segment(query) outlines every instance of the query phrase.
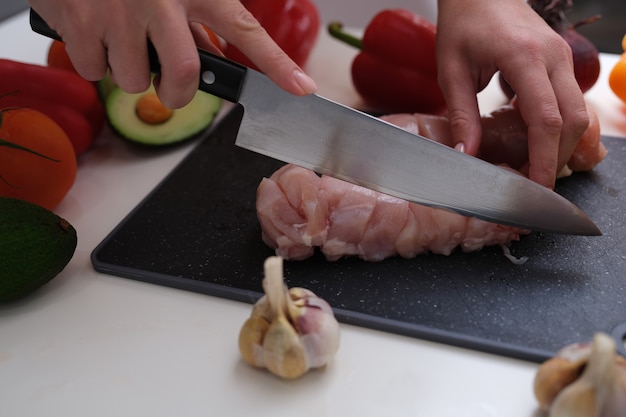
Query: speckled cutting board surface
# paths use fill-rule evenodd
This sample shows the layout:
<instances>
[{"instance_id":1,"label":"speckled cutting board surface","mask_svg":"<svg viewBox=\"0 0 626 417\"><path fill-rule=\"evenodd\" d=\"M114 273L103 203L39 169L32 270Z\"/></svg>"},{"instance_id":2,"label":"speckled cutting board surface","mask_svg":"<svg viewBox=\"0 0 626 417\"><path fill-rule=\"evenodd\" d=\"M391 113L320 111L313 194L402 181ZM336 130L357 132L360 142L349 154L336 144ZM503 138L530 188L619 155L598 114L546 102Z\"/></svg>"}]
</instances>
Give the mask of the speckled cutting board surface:
<instances>
[{"instance_id":1,"label":"speckled cutting board surface","mask_svg":"<svg viewBox=\"0 0 626 417\"><path fill-rule=\"evenodd\" d=\"M503 254L501 248L493 247L474 253L454 252L451 256L425 255L412 259L392 258L375 264L352 258L328 263L320 254L304 261L285 263L285 273L289 286L306 286L329 302L342 322L536 362L542 361L566 344L590 339L595 332L602 331L614 335L623 353L626 330L626 170L626 139L603 138L610 154L594 171L560 180L557 191L576 204L594 219L603 232L601 238L532 233L510 246L514 255L530 258L524 265L513 265ZM92 253L95 270L109 274L251 303L261 295L262 266L265 258L274 252L262 242L255 210L256 188L262 177L271 175L282 163L239 148L233 145L238 126L238 114L235 110L224 118L159 186L127 216Z\"/></svg>"}]
</instances>

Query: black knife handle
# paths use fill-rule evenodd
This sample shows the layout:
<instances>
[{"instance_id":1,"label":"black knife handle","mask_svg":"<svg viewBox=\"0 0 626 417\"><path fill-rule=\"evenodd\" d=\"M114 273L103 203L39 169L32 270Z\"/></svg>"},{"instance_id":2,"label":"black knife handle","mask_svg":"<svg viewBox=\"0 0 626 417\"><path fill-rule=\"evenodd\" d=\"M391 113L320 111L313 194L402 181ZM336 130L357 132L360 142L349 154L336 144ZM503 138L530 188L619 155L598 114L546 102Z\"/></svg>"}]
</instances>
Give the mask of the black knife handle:
<instances>
[{"instance_id":1,"label":"black knife handle","mask_svg":"<svg viewBox=\"0 0 626 417\"><path fill-rule=\"evenodd\" d=\"M198 50L201 66L199 89L231 102L238 103L240 94L248 68L227 59L199 49ZM58 33L49 26L38 13L31 8L30 11L30 24L33 31L40 34L56 40L63 41ZM157 52L151 41L147 40L150 68L151 72L160 73L161 68Z\"/></svg>"}]
</instances>

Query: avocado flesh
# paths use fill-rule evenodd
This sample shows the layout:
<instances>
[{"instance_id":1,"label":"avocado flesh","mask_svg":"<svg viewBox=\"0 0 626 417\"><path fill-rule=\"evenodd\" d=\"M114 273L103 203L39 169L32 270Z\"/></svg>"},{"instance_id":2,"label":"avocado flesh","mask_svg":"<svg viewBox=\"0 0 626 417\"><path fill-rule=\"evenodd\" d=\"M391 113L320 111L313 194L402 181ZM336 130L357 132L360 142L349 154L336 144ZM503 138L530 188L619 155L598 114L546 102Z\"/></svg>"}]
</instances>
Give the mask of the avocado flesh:
<instances>
[{"instance_id":1,"label":"avocado flesh","mask_svg":"<svg viewBox=\"0 0 626 417\"><path fill-rule=\"evenodd\" d=\"M197 92L191 102L183 108L175 109L172 116L165 122L158 124L150 124L143 121L136 115L136 102L145 94L155 92L152 85L146 92L137 94L129 94L117 87L110 92L106 102L106 107L108 119L111 126L118 134L129 141L152 146L160 146L178 143L196 136L210 125L221 106L221 99L201 91Z\"/></svg>"},{"instance_id":2,"label":"avocado flesh","mask_svg":"<svg viewBox=\"0 0 626 417\"><path fill-rule=\"evenodd\" d=\"M24 296L48 282L62 271L73 256L77 243L77 234L72 225L52 212L42 207L19 199L0 197L0 266L0 303L15 300Z\"/></svg>"}]
</instances>

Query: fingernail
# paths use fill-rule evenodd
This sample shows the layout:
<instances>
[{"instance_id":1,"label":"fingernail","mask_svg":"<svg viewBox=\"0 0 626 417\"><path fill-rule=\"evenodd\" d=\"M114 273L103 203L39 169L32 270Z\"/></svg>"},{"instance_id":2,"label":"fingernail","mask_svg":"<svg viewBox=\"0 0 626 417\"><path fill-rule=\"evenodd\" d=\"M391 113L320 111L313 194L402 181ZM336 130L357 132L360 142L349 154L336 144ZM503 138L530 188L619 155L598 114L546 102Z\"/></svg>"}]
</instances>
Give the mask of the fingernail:
<instances>
[{"instance_id":1,"label":"fingernail","mask_svg":"<svg viewBox=\"0 0 626 417\"><path fill-rule=\"evenodd\" d=\"M294 78L296 82L301 89L304 94L312 94L316 92L318 88L314 80L302 71L298 69L294 71Z\"/></svg>"},{"instance_id":2,"label":"fingernail","mask_svg":"<svg viewBox=\"0 0 626 417\"><path fill-rule=\"evenodd\" d=\"M455 145L454 149L462 153L465 153L465 146L463 142L460 142Z\"/></svg>"}]
</instances>

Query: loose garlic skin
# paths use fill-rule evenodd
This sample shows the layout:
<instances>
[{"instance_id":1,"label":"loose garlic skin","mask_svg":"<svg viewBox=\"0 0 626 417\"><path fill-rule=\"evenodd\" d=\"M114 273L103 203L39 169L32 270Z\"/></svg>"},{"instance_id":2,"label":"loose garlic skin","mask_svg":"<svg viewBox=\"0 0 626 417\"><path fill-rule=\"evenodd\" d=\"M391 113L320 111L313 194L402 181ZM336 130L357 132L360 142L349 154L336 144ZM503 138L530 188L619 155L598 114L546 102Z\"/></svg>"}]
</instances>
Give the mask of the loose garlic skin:
<instances>
[{"instance_id":1,"label":"loose garlic skin","mask_svg":"<svg viewBox=\"0 0 626 417\"><path fill-rule=\"evenodd\" d=\"M329 304L306 288L286 288L283 281L282 266L282 257L269 257L265 263L265 277L263 284L265 294L254 306L250 316L243 325L239 335L239 349L244 360L255 367L266 368L275 375L288 379L298 378L311 369L326 365L338 351L340 338L339 325Z\"/></svg>"},{"instance_id":2,"label":"loose garlic skin","mask_svg":"<svg viewBox=\"0 0 626 417\"><path fill-rule=\"evenodd\" d=\"M616 354L615 342L607 335L600 333L594 336L593 341L589 344L577 344L569 346L560 351L557 355L540 366L535 379L535 395L543 411L548 411L548 417L624 417L626 408L626 360Z\"/></svg>"}]
</instances>

